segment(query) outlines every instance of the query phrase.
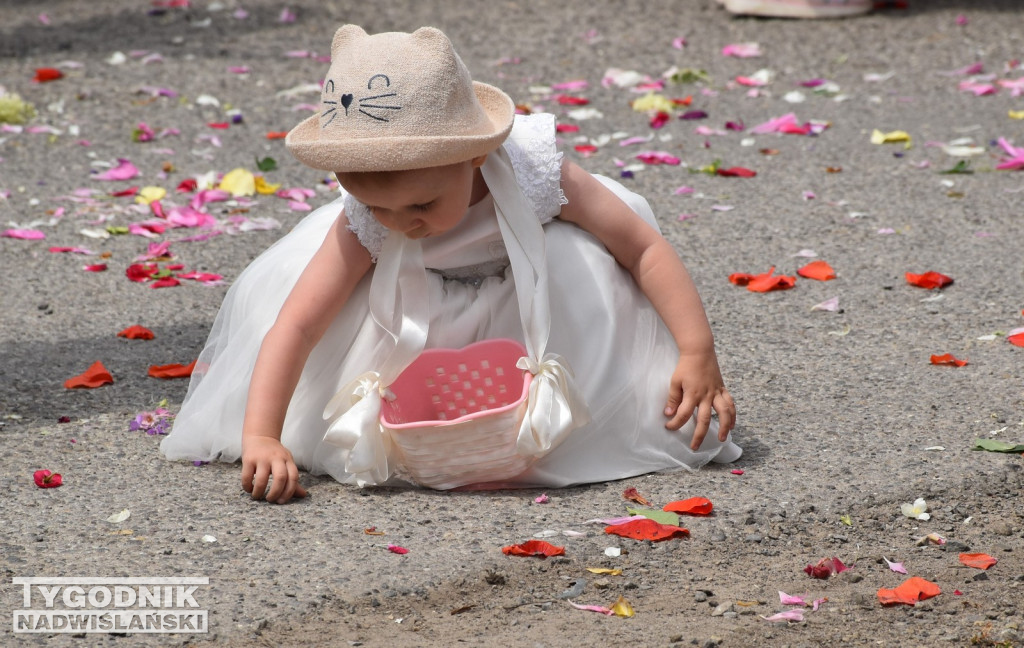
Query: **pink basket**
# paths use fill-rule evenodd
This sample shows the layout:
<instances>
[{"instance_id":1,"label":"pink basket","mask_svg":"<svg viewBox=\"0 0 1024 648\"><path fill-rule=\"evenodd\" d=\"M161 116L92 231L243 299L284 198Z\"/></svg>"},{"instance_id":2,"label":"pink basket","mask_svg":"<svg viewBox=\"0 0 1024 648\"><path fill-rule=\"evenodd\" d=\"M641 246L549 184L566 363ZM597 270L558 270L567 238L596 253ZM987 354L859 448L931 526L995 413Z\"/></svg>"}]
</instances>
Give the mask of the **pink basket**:
<instances>
[{"instance_id":1,"label":"pink basket","mask_svg":"<svg viewBox=\"0 0 1024 648\"><path fill-rule=\"evenodd\" d=\"M380 421L394 441L398 472L425 486L442 489L512 478L524 472L535 459L518 454L516 446L520 425L526 412L531 374L516 367L516 362L527 353L522 344L511 339L494 339L477 342L461 349L425 349L389 387L395 398L383 400Z\"/></svg>"}]
</instances>

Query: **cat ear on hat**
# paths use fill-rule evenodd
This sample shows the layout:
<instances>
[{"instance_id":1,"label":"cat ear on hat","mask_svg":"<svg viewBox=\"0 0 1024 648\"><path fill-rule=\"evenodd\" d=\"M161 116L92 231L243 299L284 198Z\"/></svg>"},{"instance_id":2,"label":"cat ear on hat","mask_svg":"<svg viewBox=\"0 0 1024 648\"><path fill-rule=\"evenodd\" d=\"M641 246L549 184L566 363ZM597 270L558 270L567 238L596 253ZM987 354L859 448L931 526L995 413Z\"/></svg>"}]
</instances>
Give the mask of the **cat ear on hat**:
<instances>
[{"instance_id":1,"label":"cat ear on hat","mask_svg":"<svg viewBox=\"0 0 1024 648\"><path fill-rule=\"evenodd\" d=\"M357 39L367 37L367 32L357 25L351 24L346 24L338 29L333 37L331 50L332 56L348 44Z\"/></svg>"}]
</instances>

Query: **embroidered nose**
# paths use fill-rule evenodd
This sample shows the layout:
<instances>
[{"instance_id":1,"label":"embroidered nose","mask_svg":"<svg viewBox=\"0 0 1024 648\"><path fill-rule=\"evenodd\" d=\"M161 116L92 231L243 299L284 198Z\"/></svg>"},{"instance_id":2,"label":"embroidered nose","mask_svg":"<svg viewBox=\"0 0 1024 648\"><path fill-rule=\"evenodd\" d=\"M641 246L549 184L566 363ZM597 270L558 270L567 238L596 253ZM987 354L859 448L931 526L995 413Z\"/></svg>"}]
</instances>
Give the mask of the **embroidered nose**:
<instances>
[{"instance_id":1,"label":"embroidered nose","mask_svg":"<svg viewBox=\"0 0 1024 648\"><path fill-rule=\"evenodd\" d=\"M350 106L353 100L353 94L343 94L341 97L341 102L344 108L347 116L349 106Z\"/></svg>"}]
</instances>

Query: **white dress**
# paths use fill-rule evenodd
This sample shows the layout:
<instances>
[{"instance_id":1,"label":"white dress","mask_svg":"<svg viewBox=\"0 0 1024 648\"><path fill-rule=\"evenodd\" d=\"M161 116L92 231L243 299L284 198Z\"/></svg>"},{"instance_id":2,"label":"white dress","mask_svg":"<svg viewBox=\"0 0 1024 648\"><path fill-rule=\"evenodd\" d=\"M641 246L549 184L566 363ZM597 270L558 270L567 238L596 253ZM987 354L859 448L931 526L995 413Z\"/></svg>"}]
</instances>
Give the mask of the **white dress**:
<instances>
[{"instance_id":1,"label":"white dress","mask_svg":"<svg viewBox=\"0 0 1024 648\"><path fill-rule=\"evenodd\" d=\"M546 349L567 359L590 411L591 422L569 433L564 441L506 485L555 487L618 479L655 471L698 467L710 461L732 462L742 453L732 441L718 442L716 420L697 453L689 450L694 424L692 420L679 431L666 430L663 412L670 378L679 357L673 337L634 281L592 234L556 218L565 199L560 190L561 155L556 149L552 115L518 116L505 147L521 189L543 224L547 250L551 329ZM228 291L172 429L160 446L167 459L236 461L240 458L242 426L249 382L260 344L294 284L344 206L352 230L376 260L387 233L364 206L343 192L340 198L314 211L248 266ZM459 348L487 338L524 338L512 275L491 196L470 207L460 225L443 235L423 239L423 258L427 267L430 317L426 347ZM370 271L310 355L288 409L281 439L300 468L348 483L358 482L345 468L347 452L323 440L330 423L322 418L326 403L344 385L380 364L392 341L369 314ZM609 178L595 176L655 228L657 223L646 201Z\"/></svg>"}]
</instances>

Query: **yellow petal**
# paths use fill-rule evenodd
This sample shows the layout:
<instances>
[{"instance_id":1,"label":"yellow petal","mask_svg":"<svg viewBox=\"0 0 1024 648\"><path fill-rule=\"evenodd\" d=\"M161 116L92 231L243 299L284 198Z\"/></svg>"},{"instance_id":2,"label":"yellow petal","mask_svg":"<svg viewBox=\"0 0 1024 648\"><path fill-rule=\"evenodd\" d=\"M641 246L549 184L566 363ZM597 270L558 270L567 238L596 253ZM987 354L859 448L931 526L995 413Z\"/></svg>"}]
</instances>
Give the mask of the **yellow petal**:
<instances>
[{"instance_id":1,"label":"yellow petal","mask_svg":"<svg viewBox=\"0 0 1024 648\"><path fill-rule=\"evenodd\" d=\"M610 608L618 617L633 617L635 613L634 610L628 601L624 597L620 595L619 599Z\"/></svg>"},{"instance_id":2,"label":"yellow petal","mask_svg":"<svg viewBox=\"0 0 1024 648\"><path fill-rule=\"evenodd\" d=\"M622 569L614 568L606 568L590 567L585 569L590 572L596 574L611 575L621 575Z\"/></svg>"},{"instance_id":3,"label":"yellow petal","mask_svg":"<svg viewBox=\"0 0 1024 648\"><path fill-rule=\"evenodd\" d=\"M642 112L655 111L664 112L668 112L673 109L673 105L671 101L662 95L651 92L646 95L633 101L632 106L635 111Z\"/></svg>"},{"instance_id":4,"label":"yellow petal","mask_svg":"<svg viewBox=\"0 0 1024 648\"><path fill-rule=\"evenodd\" d=\"M1024 120L1024 110L1015 111L1013 110L1008 111L1008 115L1011 119L1020 120Z\"/></svg>"},{"instance_id":5,"label":"yellow petal","mask_svg":"<svg viewBox=\"0 0 1024 648\"><path fill-rule=\"evenodd\" d=\"M263 176L256 176L254 183L255 189L257 193L265 195L273 194L282 186L281 183L271 184L266 181Z\"/></svg>"},{"instance_id":6,"label":"yellow petal","mask_svg":"<svg viewBox=\"0 0 1024 648\"><path fill-rule=\"evenodd\" d=\"M244 196L251 196L255 194L255 182L254 175L250 172L243 168L236 168L224 175L217 188L230 193L235 197Z\"/></svg>"},{"instance_id":7,"label":"yellow petal","mask_svg":"<svg viewBox=\"0 0 1024 648\"><path fill-rule=\"evenodd\" d=\"M884 133L877 129L872 132L871 139L872 144L878 144L900 142L911 142L911 137L907 132L898 130Z\"/></svg>"},{"instance_id":8,"label":"yellow petal","mask_svg":"<svg viewBox=\"0 0 1024 648\"><path fill-rule=\"evenodd\" d=\"M166 189L156 186L146 186L141 189L135 198L136 203L148 205L155 201L163 199L166 195Z\"/></svg>"}]
</instances>

